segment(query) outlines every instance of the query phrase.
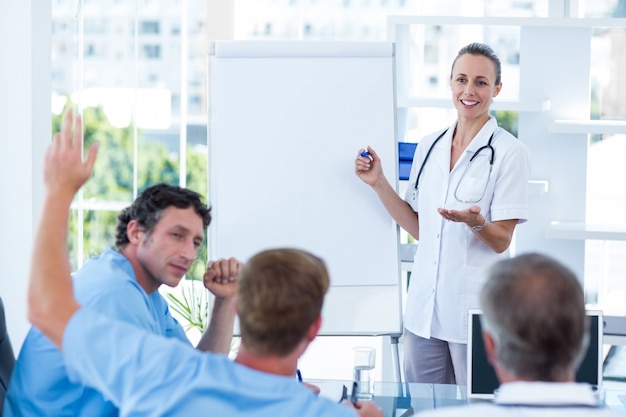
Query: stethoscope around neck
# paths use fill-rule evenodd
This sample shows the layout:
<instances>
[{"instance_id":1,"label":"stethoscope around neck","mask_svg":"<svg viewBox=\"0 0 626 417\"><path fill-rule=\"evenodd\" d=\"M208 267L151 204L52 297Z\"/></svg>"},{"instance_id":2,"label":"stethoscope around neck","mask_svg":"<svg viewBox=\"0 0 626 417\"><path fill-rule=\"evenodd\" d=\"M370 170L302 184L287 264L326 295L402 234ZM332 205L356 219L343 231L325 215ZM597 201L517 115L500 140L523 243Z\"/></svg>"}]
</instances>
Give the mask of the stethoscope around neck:
<instances>
[{"instance_id":1,"label":"stethoscope around neck","mask_svg":"<svg viewBox=\"0 0 626 417\"><path fill-rule=\"evenodd\" d=\"M492 141L495 131L490 137L487 144L481 147L475 151L464 171L454 193L456 200L463 203L475 203L479 201L483 198L492 169L495 156L495 150L492 145ZM478 177L472 176L474 170L473 163L481 153L486 150L490 151L489 166L486 176ZM436 138L428 150L418 172L415 182L414 189L412 195L413 200L416 200L419 190L419 181L425 166L433 149L438 142L446 133L449 129L446 129Z\"/></svg>"}]
</instances>

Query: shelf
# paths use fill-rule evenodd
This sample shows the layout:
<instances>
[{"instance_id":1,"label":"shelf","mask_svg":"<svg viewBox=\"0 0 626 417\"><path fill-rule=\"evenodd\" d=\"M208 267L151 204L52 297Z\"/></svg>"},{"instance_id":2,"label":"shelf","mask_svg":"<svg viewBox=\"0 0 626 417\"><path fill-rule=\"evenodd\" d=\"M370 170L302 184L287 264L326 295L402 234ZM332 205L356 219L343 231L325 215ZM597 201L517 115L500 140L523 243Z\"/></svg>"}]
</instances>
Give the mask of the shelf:
<instances>
[{"instance_id":1,"label":"shelf","mask_svg":"<svg viewBox=\"0 0 626 417\"><path fill-rule=\"evenodd\" d=\"M553 221L545 233L546 238L555 239L561 239L584 240L588 239L601 240L614 240L621 241L626 240L626 225L591 224L579 222L559 222Z\"/></svg>"},{"instance_id":2,"label":"shelf","mask_svg":"<svg viewBox=\"0 0 626 417\"><path fill-rule=\"evenodd\" d=\"M626 134L626 121L606 120L556 120L550 124L548 130L551 133L591 134Z\"/></svg>"},{"instance_id":3,"label":"shelf","mask_svg":"<svg viewBox=\"0 0 626 417\"><path fill-rule=\"evenodd\" d=\"M418 24L438 26L449 25L465 25L498 26L535 27L589 27L616 28L623 29L626 25L626 18L620 18L546 18L530 17L526 18L512 17L508 18L504 17L471 17L449 16L401 16L396 15L387 17L387 22L389 26L398 25L413 25Z\"/></svg>"},{"instance_id":4,"label":"shelf","mask_svg":"<svg viewBox=\"0 0 626 417\"><path fill-rule=\"evenodd\" d=\"M451 97L442 98L436 97L426 97L406 96L404 97L398 97L396 103L398 108L418 108L425 107L454 109ZM491 103L490 110L505 110L522 112L525 111L547 111L550 107L550 101L548 100L533 102L524 102L509 100L496 100Z\"/></svg>"}]
</instances>

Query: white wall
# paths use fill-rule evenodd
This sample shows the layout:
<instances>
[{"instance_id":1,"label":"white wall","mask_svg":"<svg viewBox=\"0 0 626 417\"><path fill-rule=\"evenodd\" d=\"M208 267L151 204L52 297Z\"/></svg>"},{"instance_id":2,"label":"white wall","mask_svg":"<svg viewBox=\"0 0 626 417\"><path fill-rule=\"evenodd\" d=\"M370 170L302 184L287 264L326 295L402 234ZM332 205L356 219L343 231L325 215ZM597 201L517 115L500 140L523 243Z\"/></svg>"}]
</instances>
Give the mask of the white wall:
<instances>
[{"instance_id":1,"label":"white wall","mask_svg":"<svg viewBox=\"0 0 626 417\"><path fill-rule=\"evenodd\" d=\"M21 0L0 2L0 38L2 57L0 68L0 188L1 192L0 215L0 267L2 273L0 280L0 294L5 305L9 333L17 354L28 329L26 314L26 291L34 227L40 211L43 186L41 168L46 145L50 139L50 35L51 5L50 1Z\"/></svg>"}]
</instances>

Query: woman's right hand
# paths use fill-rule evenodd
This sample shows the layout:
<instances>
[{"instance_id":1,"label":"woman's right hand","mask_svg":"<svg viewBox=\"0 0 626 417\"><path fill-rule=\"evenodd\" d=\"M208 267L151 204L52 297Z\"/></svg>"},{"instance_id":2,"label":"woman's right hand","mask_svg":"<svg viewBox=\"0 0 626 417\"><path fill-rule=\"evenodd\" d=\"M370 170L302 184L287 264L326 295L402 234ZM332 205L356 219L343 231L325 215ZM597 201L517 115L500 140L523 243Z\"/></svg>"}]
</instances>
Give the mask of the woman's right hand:
<instances>
[{"instance_id":1,"label":"woman's right hand","mask_svg":"<svg viewBox=\"0 0 626 417\"><path fill-rule=\"evenodd\" d=\"M367 149L361 149L357 154L355 161L355 172L357 176L367 184L373 187L380 181L384 179L384 175L382 169L381 160L373 149L368 146ZM370 153L371 158L367 156L363 157L361 153L366 150Z\"/></svg>"}]
</instances>

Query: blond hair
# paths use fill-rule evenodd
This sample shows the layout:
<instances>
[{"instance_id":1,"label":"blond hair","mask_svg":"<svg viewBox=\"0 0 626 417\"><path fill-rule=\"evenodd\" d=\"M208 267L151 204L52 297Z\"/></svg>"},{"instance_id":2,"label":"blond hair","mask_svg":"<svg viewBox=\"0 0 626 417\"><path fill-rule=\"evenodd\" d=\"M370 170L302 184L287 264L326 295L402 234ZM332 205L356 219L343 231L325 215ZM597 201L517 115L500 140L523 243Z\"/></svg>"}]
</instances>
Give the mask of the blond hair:
<instances>
[{"instance_id":1,"label":"blond hair","mask_svg":"<svg viewBox=\"0 0 626 417\"><path fill-rule=\"evenodd\" d=\"M239 279L238 314L243 345L259 356L274 355L283 356L293 351L305 337L311 325L320 317L325 295L329 286L329 275L323 260L303 250L283 248L263 251L251 258L240 272Z\"/></svg>"}]
</instances>

